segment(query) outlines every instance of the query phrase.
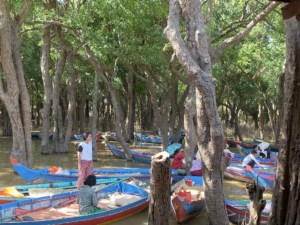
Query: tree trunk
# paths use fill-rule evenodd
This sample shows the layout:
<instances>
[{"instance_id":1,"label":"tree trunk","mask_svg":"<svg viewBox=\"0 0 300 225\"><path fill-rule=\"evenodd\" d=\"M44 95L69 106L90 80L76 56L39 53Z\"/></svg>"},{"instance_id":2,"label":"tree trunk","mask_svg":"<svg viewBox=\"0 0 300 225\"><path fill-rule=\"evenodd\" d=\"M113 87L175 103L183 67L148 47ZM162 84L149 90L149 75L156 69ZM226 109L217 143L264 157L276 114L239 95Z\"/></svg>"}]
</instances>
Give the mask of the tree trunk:
<instances>
[{"instance_id":1,"label":"tree trunk","mask_svg":"<svg viewBox=\"0 0 300 225\"><path fill-rule=\"evenodd\" d=\"M262 104L259 104L258 109L259 114L258 112L259 129L259 136L260 138L264 138L264 128L265 124L264 123L263 108Z\"/></svg>"},{"instance_id":2,"label":"tree trunk","mask_svg":"<svg viewBox=\"0 0 300 225\"><path fill-rule=\"evenodd\" d=\"M62 118L62 113L60 104L61 82L62 78L62 74L64 70L66 59L66 54L67 56L65 49L62 49L61 54L61 55L57 64L53 83L52 104L52 111L54 124L53 125L53 150L58 153L65 152L64 147L64 139L63 141L64 132ZM56 28L59 29L61 28Z\"/></svg>"},{"instance_id":3,"label":"tree trunk","mask_svg":"<svg viewBox=\"0 0 300 225\"><path fill-rule=\"evenodd\" d=\"M186 154L185 154L187 166L187 170L188 174L192 164L192 160L194 159L190 159L194 153L197 145L196 124L195 125L196 119L196 108L195 91L195 87L192 83L189 88L189 94L186 100L185 105L184 123L185 131L185 150Z\"/></svg>"},{"instance_id":4,"label":"tree trunk","mask_svg":"<svg viewBox=\"0 0 300 225\"><path fill-rule=\"evenodd\" d=\"M49 154L49 150L48 146L49 142L50 118L51 101L52 97L52 83L49 72L50 68L50 58L51 40L50 33L51 27L46 25L43 29L43 35L42 33L43 40L42 53L40 66L41 68L42 77L44 86L43 108L41 111L43 122L42 133L41 150L41 154Z\"/></svg>"},{"instance_id":5,"label":"tree trunk","mask_svg":"<svg viewBox=\"0 0 300 225\"><path fill-rule=\"evenodd\" d=\"M170 168L171 164L169 154L165 152L161 152L153 156L151 167L150 190L150 195L148 217L148 225L167 225L169 224L168 220L170 212L170 198L171 188L170 184L171 178L171 172Z\"/></svg>"},{"instance_id":6,"label":"tree trunk","mask_svg":"<svg viewBox=\"0 0 300 225\"><path fill-rule=\"evenodd\" d=\"M266 205L266 200L263 199L263 193L265 190L265 188L260 186L256 183L247 183L246 186L247 193L249 196L250 202L249 206L250 216L249 223L248 221L247 225L260 225L260 220L261 214Z\"/></svg>"},{"instance_id":7,"label":"tree trunk","mask_svg":"<svg viewBox=\"0 0 300 225\"><path fill-rule=\"evenodd\" d=\"M67 83L68 94L67 92L68 100L68 105L66 119L66 131L64 137L64 146L63 148L65 152L69 152L69 144L73 129L73 122L74 112L76 104L75 96L76 84L76 71L75 71L73 63L74 59L74 51L70 43L66 42L66 40L62 40L65 42L65 47L67 51L67 54L66 59L67 63L66 68L69 76L68 85Z\"/></svg>"},{"instance_id":8,"label":"tree trunk","mask_svg":"<svg viewBox=\"0 0 300 225\"><path fill-rule=\"evenodd\" d=\"M279 107L278 120L277 119L276 130L276 136L275 143L277 144L279 143L280 135L281 126L283 113L283 107ZM279 87L278 100L278 106L282 106L283 105L284 87L284 73L282 73L280 77Z\"/></svg>"},{"instance_id":9,"label":"tree trunk","mask_svg":"<svg viewBox=\"0 0 300 225\"><path fill-rule=\"evenodd\" d=\"M79 106L79 124L79 132L81 133L85 132L85 124L86 120L85 111L86 111L85 109L86 95L86 84L84 79L80 84L81 84L80 89L80 94L79 99L80 97Z\"/></svg>"},{"instance_id":10,"label":"tree trunk","mask_svg":"<svg viewBox=\"0 0 300 225\"><path fill-rule=\"evenodd\" d=\"M32 154L31 135L31 122L30 103L29 96L25 81L23 67L22 63L21 48L20 28L32 3L31 1L25 1L20 11L20 14L15 17L15 20L11 20L9 4L6 0L0 0L0 27L1 31L0 53L1 57L0 62L1 62L0 75L0 97L5 105L10 118L11 126L12 124L13 142L12 152L11 155L24 164L31 166L33 158ZM7 80L7 87L5 88L2 82L4 75Z\"/></svg>"},{"instance_id":11,"label":"tree trunk","mask_svg":"<svg viewBox=\"0 0 300 225\"><path fill-rule=\"evenodd\" d=\"M292 17L291 19L285 20L286 36L286 61L285 70L284 89L283 116L281 130L281 141L282 147L279 152L275 188L272 200L272 208L271 215L269 219L269 224L274 225L292 225L299 224L300 218L300 205L299 196L300 184L299 180L300 168L299 164L300 160L300 96L300 91L299 87L300 79L300 21L295 18L297 17Z\"/></svg>"},{"instance_id":12,"label":"tree trunk","mask_svg":"<svg viewBox=\"0 0 300 225\"><path fill-rule=\"evenodd\" d=\"M95 71L94 87L93 102L92 111L93 109L92 126L92 138L93 156L93 160L96 161L97 161L98 150L97 147L96 140L96 136L98 132L97 128L98 120L98 109L99 91L99 85L100 75L101 71Z\"/></svg>"},{"instance_id":13,"label":"tree trunk","mask_svg":"<svg viewBox=\"0 0 300 225\"><path fill-rule=\"evenodd\" d=\"M6 105L2 105L2 111L1 109L2 115L2 136L9 137L7 136L12 136L12 128L9 117L7 110L5 106Z\"/></svg>"},{"instance_id":14,"label":"tree trunk","mask_svg":"<svg viewBox=\"0 0 300 225\"><path fill-rule=\"evenodd\" d=\"M132 126L133 120L132 122L134 112L133 109L133 77L134 77L132 72L129 70L128 74L127 89L127 113L126 117L125 128L127 135L127 142L131 142L133 133Z\"/></svg>"},{"instance_id":15,"label":"tree trunk","mask_svg":"<svg viewBox=\"0 0 300 225\"><path fill-rule=\"evenodd\" d=\"M241 134L239 126L239 109L236 107L234 107L235 110L234 115L234 136L239 138L240 141L243 141L242 135Z\"/></svg>"},{"instance_id":16,"label":"tree trunk","mask_svg":"<svg viewBox=\"0 0 300 225\"><path fill-rule=\"evenodd\" d=\"M214 81L212 77L212 73L211 62L209 54L209 48L205 32L205 27L201 12L201 3L197 0L170 0L170 10L168 18L168 24L165 30L165 33L170 42L181 65L189 76L191 80L195 83L197 90L196 94L197 124L197 133L198 143L203 163L203 173L207 211L208 213L209 224L218 225L229 224L223 191L223 160L224 138L220 118L217 110ZM182 14L186 24L186 35L187 45L185 44L181 35L180 22Z\"/></svg>"}]
</instances>

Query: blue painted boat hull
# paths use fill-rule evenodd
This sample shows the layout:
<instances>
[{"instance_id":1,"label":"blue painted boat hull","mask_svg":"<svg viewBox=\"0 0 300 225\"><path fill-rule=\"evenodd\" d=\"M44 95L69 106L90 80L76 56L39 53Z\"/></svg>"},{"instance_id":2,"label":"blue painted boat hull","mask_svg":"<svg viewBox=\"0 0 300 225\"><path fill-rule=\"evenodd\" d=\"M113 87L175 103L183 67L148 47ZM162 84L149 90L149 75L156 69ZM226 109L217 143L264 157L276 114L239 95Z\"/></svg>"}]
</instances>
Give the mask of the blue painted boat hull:
<instances>
[{"instance_id":1,"label":"blue painted boat hull","mask_svg":"<svg viewBox=\"0 0 300 225\"><path fill-rule=\"evenodd\" d=\"M122 182L115 185L112 185L104 188L97 193L98 197L100 197L112 193L117 192L141 196L140 200L117 208L93 214L80 216L81 215L69 215L61 216L56 218L46 219L41 220L39 216L35 217L35 221L23 221L22 224L39 225L65 224L72 225L86 224L90 225L103 224L108 224L132 215L144 209L148 206L148 194L145 190ZM18 212L20 218L27 215L32 216L35 212L42 215L47 213L50 215L54 212L49 210L51 208L55 208L66 202L75 200L79 191L75 191L51 196L47 196L34 199L26 199L16 202L1 205L0 208L1 215L0 220L1 224L20 224L20 221L14 220L16 211Z\"/></svg>"}]
</instances>

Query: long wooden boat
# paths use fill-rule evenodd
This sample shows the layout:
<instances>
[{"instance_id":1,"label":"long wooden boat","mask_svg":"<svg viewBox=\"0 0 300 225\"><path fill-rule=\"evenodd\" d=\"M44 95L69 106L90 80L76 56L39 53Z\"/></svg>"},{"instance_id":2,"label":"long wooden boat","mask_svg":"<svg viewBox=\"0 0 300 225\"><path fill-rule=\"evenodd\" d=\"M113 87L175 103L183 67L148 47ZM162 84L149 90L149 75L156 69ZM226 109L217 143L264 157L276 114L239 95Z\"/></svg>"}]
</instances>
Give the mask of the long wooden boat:
<instances>
[{"instance_id":1,"label":"long wooden boat","mask_svg":"<svg viewBox=\"0 0 300 225\"><path fill-rule=\"evenodd\" d=\"M268 179L273 181L274 183L275 178L275 174L274 172L270 172L262 169L256 168L253 169L253 171L250 171L243 167L239 164L231 164L231 165L227 167L224 173L224 177L227 178L236 180L244 182L253 182L254 180L252 176L252 172L256 174L256 176L268 177Z\"/></svg>"},{"instance_id":2,"label":"long wooden boat","mask_svg":"<svg viewBox=\"0 0 300 225\"><path fill-rule=\"evenodd\" d=\"M242 152L244 152L246 154L250 154L253 149L254 151L254 148L247 148L242 146L238 147L240 146L237 147L240 148ZM271 151L270 154L271 159L276 161L278 157L278 152Z\"/></svg>"},{"instance_id":3,"label":"long wooden boat","mask_svg":"<svg viewBox=\"0 0 300 225\"><path fill-rule=\"evenodd\" d=\"M139 162L148 163L150 164L151 162L151 158L154 154L151 153L141 152L135 150L131 150L132 155L132 159L135 161ZM109 143L107 143L107 146L108 148L113 154L114 155L121 158L126 159L126 156L124 150L113 145Z\"/></svg>"},{"instance_id":4,"label":"long wooden boat","mask_svg":"<svg viewBox=\"0 0 300 225\"><path fill-rule=\"evenodd\" d=\"M23 225L31 224L29 225L48 225L53 224L57 225L59 224L76 225L85 224L89 225L104 224L109 224L137 213L148 207L148 193L144 190L138 187L122 182L106 187L97 192L97 196L100 198L99 205L104 211L88 215L78 215L78 204L75 203L78 193L78 191L65 193L51 196L47 196L33 199L25 199L20 201L4 204L0 206L0 224L20 224L21 221ZM121 199L115 204L109 200L109 196L115 193L119 193L126 194L125 198Z\"/></svg>"},{"instance_id":5,"label":"long wooden boat","mask_svg":"<svg viewBox=\"0 0 300 225\"><path fill-rule=\"evenodd\" d=\"M78 181L78 169L67 169L61 170L64 172L59 174L55 173L51 173L51 171L47 166L42 169L38 170L31 169L23 165L13 158L10 158L11 162L14 169L22 178L28 182L32 182L41 179L45 181L55 182L63 181L67 182L72 181ZM150 168L104 168L102 169L94 169L92 174L96 175L97 179L110 178L117 178L132 177L141 180L150 180ZM172 170L172 175L173 179L183 177L178 175L178 172L175 170Z\"/></svg>"},{"instance_id":6,"label":"long wooden boat","mask_svg":"<svg viewBox=\"0 0 300 225\"><path fill-rule=\"evenodd\" d=\"M237 153L234 153L227 149L225 149L224 152L225 156L227 156L231 158L231 163L238 163L236 164L242 163L245 157L245 156L242 155ZM277 165L277 161L274 157L272 158L257 158L257 160L260 164L265 165L271 166L275 166ZM245 153L245 155L250 153L250 152L248 153L244 152L244 150L241 151ZM241 148L243 148L242 146Z\"/></svg>"},{"instance_id":7,"label":"long wooden boat","mask_svg":"<svg viewBox=\"0 0 300 225\"><path fill-rule=\"evenodd\" d=\"M260 185L260 186L264 187L266 191L271 192L275 191L274 190L275 184L275 176L271 176L264 174L260 174L260 175L252 171L250 171L250 175L254 181Z\"/></svg>"},{"instance_id":8,"label":"long wooden boat","mask_svg":"<svg viewBox=\"0 0 300 225\"><path fill-rule=\"evenodd\" d=\"M175 184L176 187L173 187L174 191L171 197L171 208L172 214L178 223L184 223L188 221L200 213L205 209L205 201L203 189L203 181L202 176L187 176L182 180ZM186 185L190 183L191 186Z\"/></svg>"},{"instance_id":9,"label":"long wooden boat","mask_svg":"<svg viewBox=\"0 0 300 225\"><path fill-rule=\"evenodd\" d=\"M242 223L245 218L247 223L249 220L249 215L250 215L248 206L249 202L248 200L231 201L227 200L226 199L226 204L228 215L228 217L230 222L236 224L242 224ZM260 220L261 218L261 224L267 224L270 211L271 202L267 201L267 204L261 215Z\"/></svg>"},{"instance_id":10,"label":"long wooden boat","mask_svg":"<svg viewBox=\"0 0 300 225\"><path fill-rule=\"evenodd\" d=\"M19 185L8 187L4 187L0 189L0 196L3 197L15 197L19 196L20 197L24 197L24 195L28 195L30 189L69 189L76 188L77 181L71 181L69 182L63 182L47 183L31 184L23 185ZM101 185L106 185L118 182L129 180L128 176L123 178L107 178L97 179L96 181L96 185L100 186Z\"/></svg>"}]
</instances>

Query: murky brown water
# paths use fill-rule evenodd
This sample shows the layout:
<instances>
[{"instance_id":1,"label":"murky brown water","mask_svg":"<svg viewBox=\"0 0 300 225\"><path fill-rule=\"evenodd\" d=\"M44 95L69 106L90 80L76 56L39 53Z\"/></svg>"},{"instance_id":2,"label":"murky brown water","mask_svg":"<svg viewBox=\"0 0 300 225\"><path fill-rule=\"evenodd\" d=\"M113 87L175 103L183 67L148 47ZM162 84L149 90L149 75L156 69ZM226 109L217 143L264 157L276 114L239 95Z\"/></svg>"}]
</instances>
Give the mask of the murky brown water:
<instances>
[{"instance_id":1,"label":"murky brown water","mask_svg":"<svg viewBox=\"0 0 300 225\"><path fill-rule=\"evenodd\" d=\"M60 154L40 155L40 141L33 140L32 142L34 155L34 161L33 168L40 168L44 166L59 166L63 168L77 168L77 153L76 151L78 142L70 142L70 152L67 154ZM13 173L13 170L9 160L12 143L11 138L0 138L0 187L2 187L25 184L25 181L17 175ZM94 163L94 168L105 167L142 167L146 168L150 166L147 164L135 162L128 162L125 160L114 157L106 147L101 143L97 143L98 151L98 161ZM225 196L229 199L248 199L245 190L245 183L229 180L225 180L224 187ZM148 225L147 210L124 220L114 223L114 225L121 225L125 224L138 225ZM186 224L191 225L197 225L202 224L204 225L208 223L206 213L204 212ZM131 148L137 149L141 148L151 149L148 151L156 153L161 147L147 144L137 144ZM174 225L178 223L170 216L169 225ZM268 194L264 196L268 199L270 199L272 195Z\"/></svg>"}]
</instances>

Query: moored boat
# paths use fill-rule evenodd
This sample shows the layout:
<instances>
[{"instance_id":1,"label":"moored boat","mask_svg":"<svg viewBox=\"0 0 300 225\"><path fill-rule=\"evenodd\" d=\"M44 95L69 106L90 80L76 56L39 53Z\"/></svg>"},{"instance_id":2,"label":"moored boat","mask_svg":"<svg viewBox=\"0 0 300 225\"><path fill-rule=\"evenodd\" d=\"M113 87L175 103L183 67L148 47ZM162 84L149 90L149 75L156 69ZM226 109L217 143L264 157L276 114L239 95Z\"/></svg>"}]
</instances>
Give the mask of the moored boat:
<instances>
[{"instance_id":1,"label":"moored boat","mask_svg":"<svg viewBox=\"0 0 300 225\"><path fill-rule=\"evenodd\" d=\"M148 207L148 193L144 190L138 187L122 182L106 187L98 191L97 190L97 195L100 199L98 206L102 208L104 211L93 214L85 215L78 215L78 204L75 203L77 197L78 191L71 192L49 196L31 199L25 199L15 202L0 205L0 223L3 224L24 224L38 225L51 224L62 224L75 225L86 224L90 225L99 224L108 224L132 215L135 214ZM110 196L114 195L114 201Z\"/></svg>"},{"instance_id":2,"label":"moored boat","mask_svg":"<svg viewBox=\"0 0 300 225\"><path fill-rule=\"evenodd\" d=\"M224 152L225 156L227 156L231 158L231 163L242 163L245 157L246 156L236 153L234 153L227 149L225 149ZM276 166L277 164L277 163L276 159L272 158L257 158L257 160L261 165ZM250 153L251 152L247 153L242 150L245 154L245 155Z\"/></svg>"},{"instance_id":3,"label":"moored boat","mask_svg":"<svg viewBox=\"0 0 300 225\"><path fill-rule=\"evenodd\" d=\"M239 164L230 164L230 166L228 166L224 172L224 177L227 178L236 180L244 182L253 182L254 180L252 174L252 173L256 173L255 174L263 177L267 177L274 183L275 178L275 174L274 172L270 172L262 169L256 168L253 169L253 171L250 171L243 167Z\"/></svg>"},{"instance_id":4,"label":"moored boat","mask_svg":"<svg viewBox=\"0 0 300 225\"><path fill-rule=\"evenodd\" d=\"M275 181L275 176L271 176L263 174L260 174L260 175L252 171L250 171L250 175L255 182L259 185L265 188L265 190L269 192L273 192L274 191Z\"/></svg>"},{"instance_id":5,"label":"moored boat","mask_svg":"<svg viewBox=\"0 0 300 225\"><path fill-rule=\"evenodd\" d=\"M151 163L151 158L154 154L151 153L141 152L135 150L131 150L132 155L132 159L138 162L149 163ZM108 148L113 154L114 155L121 158L126 159L126 156L124 150L113 145L108 143L107 146Z\"/></svg>"},{"instance_id":6,"label":"moored boat","mask_svg":"<svg viewBox=\"0 0 300 225\"><path fill-rule=\"evenodd\" d=\"M25 180L29 182L32 182L39 179L52 182L59 181L78 181L78 169L62 169L62 173L52 173L46 165L43 169L37 170L32 169L25 166L20 163L14 158L10 158L12 166L17 173ZM132 177L141 180L150 180L150 168L104 168L102 169L94 169L92 174L96 175L97 179L108 178L117 178ZM172 175L173 179L179 177L177 170L172 170Z\"/></svg>"},{"instance_id":7,"label":"moored boat","mask_svg":"<svg viewBox=\"0 0 300 225\"><path fill-rule=\"evenodd\" d=\"M46 183L35 184L19 185L18 185L10 187L4 187L0 189L0 196L13 197L24 197L24 195L28 195L30 190L37 189L43 189L47 190L52 189L61 189L65 190L75 188L77 188L76 183L77 185L77 181L72 181L68 182L64 182ZM107 178L97 179L96 181L96 185L100 186L101 185L106 185L118 182L124 181L130 179L127 177L123 178Z\"/></svg>"},{"instance_id":8,"label":"moored boat","mask_svg":"<svg viewBox=\"0 0 300 225\"><path fill-rule=\"evenodd\" d=\"M231 201L227 200L226 199L226 204L228 215L229 220L231 223L238 224L242 224L242 223L246 218L246 222L250 221L249 220L249 215L250 215L248 206L249 202L248 200ZM262 213L260 218L261 220L261 224L267 224L270 211L271 202L268 201L266 206Z\"/></svg>"},{"instance_id":9,"label":"moored boat","mask_svg":"<svg viewBox=\"0 0 300 225\"><path fill-rule=\"evenodd\" d=\"M203 181L202 176L186 176L185 178L175 184L172 188L174 191L171 197L171 210L172 214L178 223L184 223L188 221L200 213L205 209L205 201L203 189Z\"/></svg>"}]
</instances>

